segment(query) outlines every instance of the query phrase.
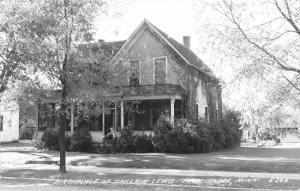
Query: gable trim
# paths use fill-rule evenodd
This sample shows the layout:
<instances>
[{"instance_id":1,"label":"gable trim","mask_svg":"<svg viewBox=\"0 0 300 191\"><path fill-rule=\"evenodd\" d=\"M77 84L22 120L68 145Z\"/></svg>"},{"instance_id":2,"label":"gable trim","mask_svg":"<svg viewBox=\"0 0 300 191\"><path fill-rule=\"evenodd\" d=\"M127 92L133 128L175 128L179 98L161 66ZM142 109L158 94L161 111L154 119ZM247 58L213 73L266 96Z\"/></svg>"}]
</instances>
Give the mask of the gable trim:
<instances>
[{"instance_id":1,"label":"gable trim","mask_svg":"<svg viewBox=\"0 0 300 191\"><path fill-rule=\"evenodd\" d=\"M138 34L138 32L142 27L144 24L144 20L134 31L129 37L126 41L118 51L114 57L113 56L112 63L114 63L118 57L123 52L125 52L131 48L129 47L127 49L126 51L125 48L128 44L129 45L129 44L136 35L137 32Z\"/></svg>"},{"instance_id":2,"label":"gable trim","mask_svg":"<svg viewBox=\"0 0 300 191\"><path fill-rule=\"evenodd\" d=\"M206 74L205 72L193 65L175 48L166 38L162 35L161 34L159 31L158 32L154 26L153 28L153 26L150 22L145 19L144 22L148 24L151 28L153 30L169 45L186 63L190 66L200 71L205 73Z\"/></svg>"},{"instance_id":3,"label":"gable trim","mask_svg":"<svg viewBox=\"0 0 300 191\"><path fill-rule=\"evenodd\" d=\"M122 46L120 49L114 57L112 61L112 63L114 63L118 57L119 57L121 53L125 53L130 49L132 45L128 47L125 49L126 46L130 45L131 42L136 35L143 26L145 24L157 34L159 35L159 37L163 39L163 41L175 51L187 64L189 66L201 72L210 77L212 77L211 76L201 69L191 64L167 39L147 20L145 18L143 21L135 30L130 36L127 40ZM138 39L138 38L139 37L135 38Z\"/></svg>"}]
</instances>

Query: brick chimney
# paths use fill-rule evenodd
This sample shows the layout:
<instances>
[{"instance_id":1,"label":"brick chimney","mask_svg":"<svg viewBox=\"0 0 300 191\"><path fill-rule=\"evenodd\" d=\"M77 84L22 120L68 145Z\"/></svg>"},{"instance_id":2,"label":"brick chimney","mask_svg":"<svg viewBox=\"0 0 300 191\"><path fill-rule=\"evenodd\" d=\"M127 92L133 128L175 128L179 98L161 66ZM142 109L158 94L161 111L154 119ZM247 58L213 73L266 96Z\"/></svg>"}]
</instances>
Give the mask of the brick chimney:
<instances>
[{"instance_id":1,"label":"brick chimney","mask_svg":"<svg viewBox=\"0 0 300 191\"><path fill-rule=\"evenodd\" d=\"M190 41L191 37L189 36L183 36L183 44L186 48L190 49Z\"/></svg>"},{"instance_id":2,"label":"brick chimney","mask_svg":"<svg viewBox=\"0 0 300 191\"><path fill-rule=\"evenodd\" d=\"M98 43L98 47L100 47L106 42L102 39L99 39L97 45Z\"/></svg>"}]
</instances>

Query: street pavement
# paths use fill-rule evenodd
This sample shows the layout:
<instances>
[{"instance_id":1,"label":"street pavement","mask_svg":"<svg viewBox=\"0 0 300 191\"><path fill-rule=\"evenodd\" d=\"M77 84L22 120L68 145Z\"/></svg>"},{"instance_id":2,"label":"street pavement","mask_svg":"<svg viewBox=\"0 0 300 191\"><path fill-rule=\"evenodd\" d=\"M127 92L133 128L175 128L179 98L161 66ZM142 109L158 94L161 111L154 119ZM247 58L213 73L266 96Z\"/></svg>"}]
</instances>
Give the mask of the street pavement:
<instances>
[{"instance_id":1,"label":"street pavement","mask_svg":"<svg viewBox=\"0 0 300 191\"><path fill-rule=\"evenodd\" d=\"M45 191L61 190L65 191L72 190L240 190L244 191L257 190L265 191L274 190L300 190L300 173L290 172L268 172L269 168L265 169L261 168L261 172L237 171L222 170L223 168L216 170L210 170L195 168L184 168L184 165L178 165L179 169L173 169L171 163L169 167L162 168L136 167L132 166L122 167L115 166L96 165L95 161L111 160L112 156L97 155L93 154L93 162L86 162L86 154L77 153L70 155L70 158L74 157L78 161L85 161L85 163L74 163L68 158L67 173L63 174L58 172L57 153L45 151L36 151L31 147L1 147L0 149L0 190L47 190ZM289 161L284 165L294 165L296 170L299 168L297 160L298 155L291 153L290 158L283 157L277 158L278 162ZM184 163L187 156L177 156L165 154L160 156L164 160L172 158L171 162L176 162ZM191 155L191 157L201 160L203 156L212 157L215 155ZM225 151L228 153L222 153L223 159L232 155L233 151ZM146 158L134 158L134 160L142 159L144 163L151 163L159 161L144 160ZM244 160L243 163L252 165L250 161ZM159 164L151 164L152 167L159 167ZM127 155L126 161L132 156ZM130 165L137 164L141 161L134 161L137 162ZM124 159L118 162L124 162ZM239 153L234 153L238 156ZM258 158L261 157L254 155Z\"/></svg>"}]
</instances>

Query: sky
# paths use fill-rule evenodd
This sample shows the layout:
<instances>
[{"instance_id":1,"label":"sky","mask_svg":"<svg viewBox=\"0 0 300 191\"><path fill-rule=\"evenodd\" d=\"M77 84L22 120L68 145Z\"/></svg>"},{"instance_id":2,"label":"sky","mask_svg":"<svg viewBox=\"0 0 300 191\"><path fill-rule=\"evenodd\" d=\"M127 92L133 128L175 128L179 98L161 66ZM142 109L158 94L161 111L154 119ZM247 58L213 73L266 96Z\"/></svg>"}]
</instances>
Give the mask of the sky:
<instances>
[{"instance_id":1,"label":"sky","mask_svg":"<svg viewBox=\"0 0 300 191\"><path fill-rule=\"evenodd\" d=\"M96 26L97 30L96 35L96 39L103 39L106 41L123 40L127 39L130 35L138 26L144 19L146 19L179 42L182 42L182 37L187 35L193 37L194 33L194 23L195 19L193 6L195 1L193 0L126 0L121 3L118 2L119 8L117 9L121 14L111 13L106 17L98 18L96 21ZM196 47L193 46L193 38L191 42L192 49Z\"/></svg>"}]
</instances>

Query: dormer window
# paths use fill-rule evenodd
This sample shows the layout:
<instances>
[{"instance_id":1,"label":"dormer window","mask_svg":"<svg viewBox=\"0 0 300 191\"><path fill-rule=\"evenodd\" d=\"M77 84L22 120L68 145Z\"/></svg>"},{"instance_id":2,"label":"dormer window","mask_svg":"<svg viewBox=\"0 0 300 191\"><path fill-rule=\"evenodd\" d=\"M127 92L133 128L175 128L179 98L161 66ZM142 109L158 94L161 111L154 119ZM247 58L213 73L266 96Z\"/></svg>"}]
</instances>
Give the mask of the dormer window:
<instances>
[{"instance_id":1,"label":"dormer window","mask_svg":"<svg viewBox=\"0 0 300 191\"><path fill-rule=\"evenodd\" d=\"M130 63L130 67L129 82L130 85L139 85L140 83L140 60L131 60Z\"/></svg>"},{"instance_id":2,"label":"dormer window","mask_svg":"<svg viewBox=\"0 0 300 191\"><path fill-rule=\"evenodd\" d=\"M157 84L165 84L166 82L167 66L167 62L166 57L160 57L158 58L154 58L154 83Z\"/></svg>"}]
</instances>

